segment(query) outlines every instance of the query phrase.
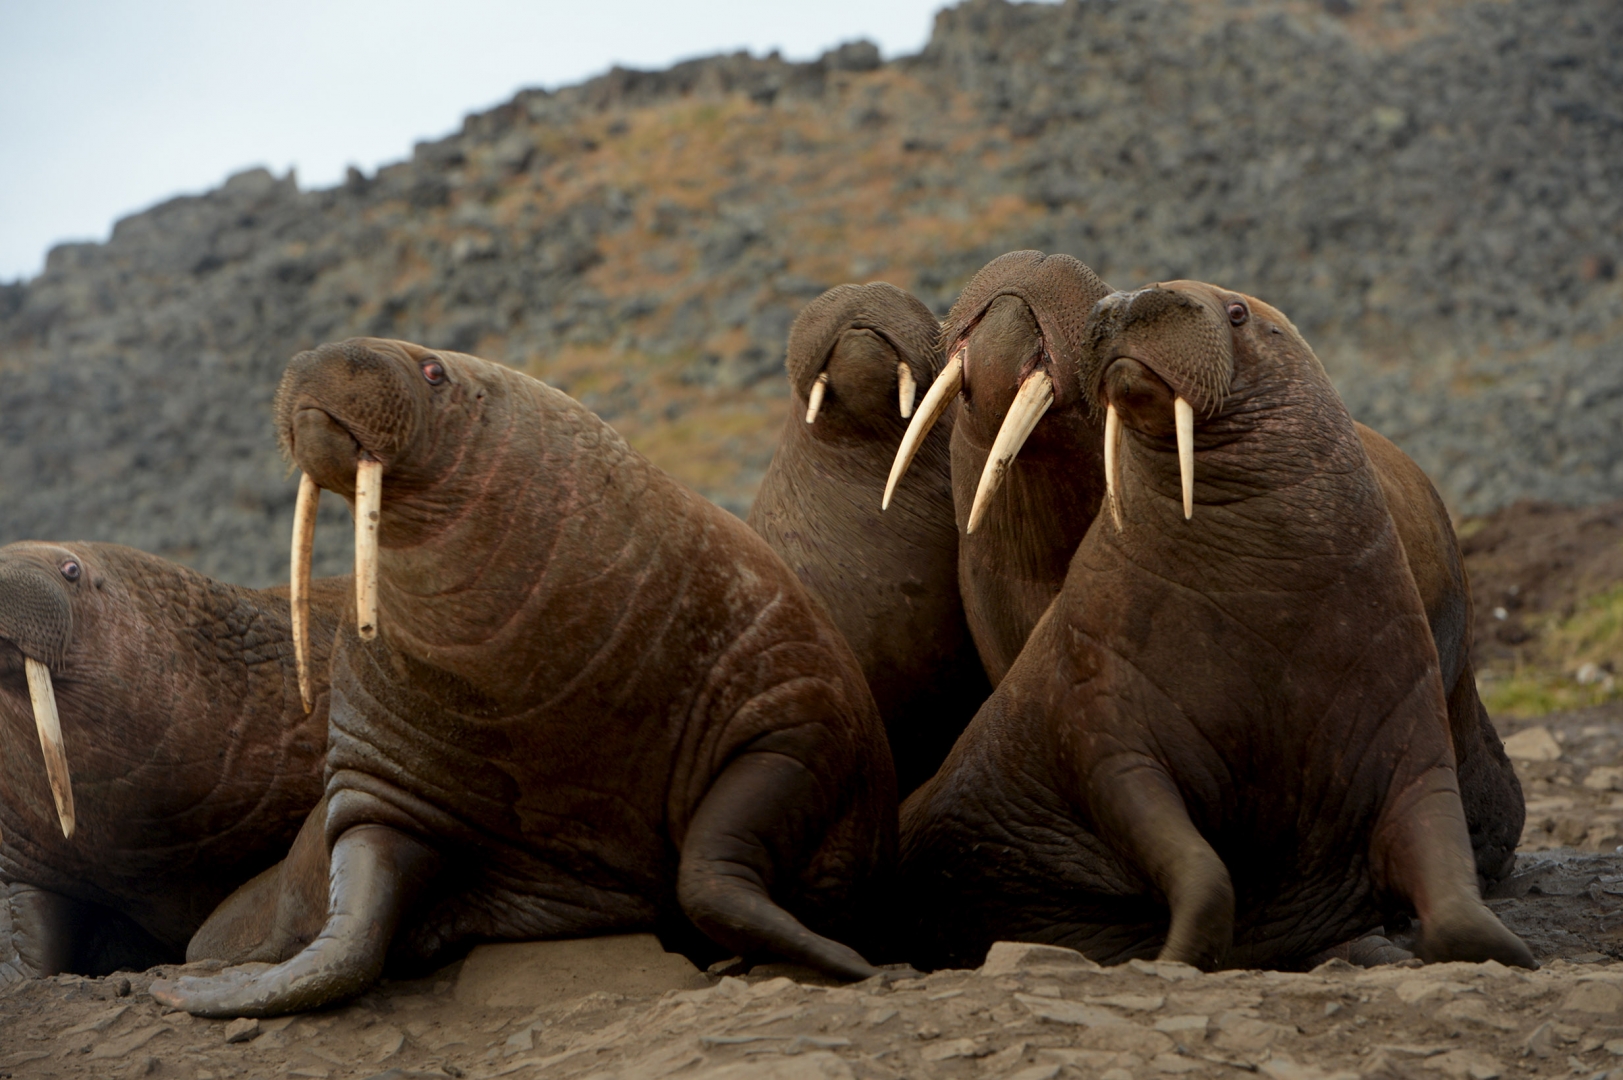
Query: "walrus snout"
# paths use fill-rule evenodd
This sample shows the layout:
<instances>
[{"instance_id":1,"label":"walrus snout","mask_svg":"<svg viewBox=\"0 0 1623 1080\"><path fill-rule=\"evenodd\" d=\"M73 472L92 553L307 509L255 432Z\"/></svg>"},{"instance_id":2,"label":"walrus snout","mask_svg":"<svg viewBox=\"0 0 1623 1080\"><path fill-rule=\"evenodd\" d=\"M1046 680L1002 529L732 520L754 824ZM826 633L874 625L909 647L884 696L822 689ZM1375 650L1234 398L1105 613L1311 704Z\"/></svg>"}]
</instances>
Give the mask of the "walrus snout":
<instances>
[{"instance_id":1,"label":"walrus snout","mask_svg":"<svg viewBox=\"0 0 1623 1080\"><path fill-rule=\"evenodd\" d=\"M1082 385L1096 408L1102 405L1106 414L1105 455L1107 500L1118 528L1122 521L1118 476L1122 410L1131 410L1132 426L1155 436L1165 433L1169 417L1177 445L1185 519L1193 517L1194 419L1197 411L1210 416L1220 408L1233 379L1234 353L1229 324L1209 285L1178 282L1107 295L1094 305L1083 331Z\"/></svg>"},{"instance_id":2,"label":"walrus snout","mask_svg":"<svg viewBox=\"0 0 1623 1080\"><path fill-rule=\"evenodd\" d=\"M65 661L73 633L73 610L67 590L73 583L63 578L61 570L37 563L34 559L0 562L0 638L12 644L23 656L51 667L60 667Z\"/></svg>"},{"instance_id":3,"label":"walrus snout","mask_svg":"<svg viewBox=\"0 0 1623 1080\"><path fill-rule=\"evenodd\" d=\"M422 370L423 362L402 343L380 339L356 338L301 352L290 361L279 386L275 406L276 427L285 452L303 467L298 450L296 424L311 409L325 413L359 448L386 462L396 462L418 439L424 422L422 417L432 385ZM440 385L445 381L444 364L435 357Z\"/></svg>"},{"instance_id":4,"label":"walrus snout","mask_svg":"<svg viewBox=\"0 0 1623 1080\"><path fill-rule=\"evenodd\" d=\"M356 468L363 448L346 428L325 411L316 407L302 407L295 413L292 428L292 455L295 465L323 489L330 490L346 498L354 497Z\"/></svg>"},{"instance_id":5,"label":"walrus snout","mask_svg":"<svg viewBox=\"0 0 1623 1080\"><path fill-rule=\"evenodd\" d=\"M53 569L60 580L52 579L53 568L31 559L0 563L0 635L20 653L41 749L64 837L72 838L76 824L70 773L62 736L51 669L64 664L73 633L73 610L67 591L85 578L81 564L66 552Z\"/></svg>"}]
</instances>

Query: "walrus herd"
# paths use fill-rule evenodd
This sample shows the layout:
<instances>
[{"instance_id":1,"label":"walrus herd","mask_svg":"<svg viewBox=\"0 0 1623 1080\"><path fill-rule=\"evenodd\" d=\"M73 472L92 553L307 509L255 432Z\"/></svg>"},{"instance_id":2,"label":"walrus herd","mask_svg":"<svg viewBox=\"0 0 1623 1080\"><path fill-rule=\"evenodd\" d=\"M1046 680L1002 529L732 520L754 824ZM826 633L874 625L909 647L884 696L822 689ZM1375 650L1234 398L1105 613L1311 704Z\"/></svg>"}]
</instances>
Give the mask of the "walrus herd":
<instances>
[{"instance_id":1,"label":"walrus herd","mask_svg":"<svg viewBox=\"0 0 1623 1080\"><path fill-rule=\"evenodd\" d=\"M1397 447L1351 419L1312 350L1283 313L1246 294L1187 280L1116 292L1075 258L1022 250L994 259L971 280L943 324L909 293L884 283L838 286L809 304L788 333L791 414L746 524L684 489L568 395L502 365L400 341L349 339L294 356L273 407L277 439L301 478L288 589L244 590L113 544L29 542L0 548L0 981L209 958L230 964L216 975L153 982L154 997L200 1016L266 1016L320 1007L356 996L383 973L442 963L478 942L652 930L699 961L779 959L850 980L898 969L977 964L997 939L1065 944L1105 964L1152 956L1198 965L1296 968L1382 932L1398 939L1352 955L1535 964L1529 951L1482 903L1480 888L1508 874L1525 812L1519 785L1474 687L1469 589L1446 509L1423 473ZM309 579L314 502L323 488L345 498L357 522L354 577Z\"/></svg>"}]
</instances>

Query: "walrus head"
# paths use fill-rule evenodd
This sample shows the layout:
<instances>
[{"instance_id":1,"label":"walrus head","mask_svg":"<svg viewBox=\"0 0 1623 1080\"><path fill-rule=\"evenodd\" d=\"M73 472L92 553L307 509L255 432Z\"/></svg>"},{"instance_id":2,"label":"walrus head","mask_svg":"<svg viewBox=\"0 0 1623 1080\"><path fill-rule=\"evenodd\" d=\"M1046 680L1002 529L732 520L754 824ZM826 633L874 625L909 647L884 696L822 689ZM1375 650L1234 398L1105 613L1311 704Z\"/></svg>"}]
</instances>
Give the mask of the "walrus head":
<instances>
[{"instance_id":1,"label":"walrus head","mask_svg":"<svg viewBox=\"0 0 1623 1080\"><path fill-rule=\"evenodd\" d=\"M52 672L65 664L73 637L73 593L91 585L82 560L67 548L40 544L9 548L0 559L0 686L26 682L48 778L65 838L73 837L76 821L69 768L62 736Z\"/></svg>"},{"instance_id":2,"label":"walrus head","mask_svg":"<svg viewBox=\"0 0 1623 1080\"><path fill-rule=\"evenodd\" d=\"M476 421L487 395L496 390L469 358L400 341L358 338L324 345L295 356L284 373L275 401L275 424L284 453L303 471L295 515L291 583L292 618L299 681L306 711L312 707L313 693L308 669L309 585L316 508L321 488L333 490L349 501L356 522L355 583L358 634L367 641L378 634L378 558L384 474L395 492L429 489L456 465L461 451L457 433ZM398 534L423 523L397 519L390 525Z\"/></svg>"},{"instance_id":3,"label":"walrus head","mask_svg":"<svg viewBox=\"0 0 1623 1080\"><path fill-rule=\"evenodd\" d=\"M1097 302L1087 320L1079 376L1091 408L1105 414L1106 501L1119 528L1124 514L1119 468L1124 425L1156 441L1174 440L1185 519L1193 517L1196 417L1209 429L1223 418L1237 431L1250 430L1257 420L1236 418L1260 386L1278 386L1281 380L1255 379L1259 366L1286 367L1285 362L1318 364L1309 347L1283 313L1254 298L1202 282L1176 281L1108 295ZM1212 430L1213 439L1223 439L1226 432Z\"/></svg>"},{"instance_id":4,"label":"walrus head","mask_svg":"<svg viewBox=\"0 0 1623 1080\"><path fill-rule=\"evenodd\" d=\"M929 385L941 368L937 321L926 306L910 294L885 282L840 285L822 294L800 312L790 330L785 363L796 400L805 403L805 420L819 436L835 438L849 434L880 435L900 432L903 421L914 415L919 385Z\"/></svg>"},{"instance_id":5,"label":"walrus head","mask_svg":"<svg viewBox=\"0 0 1623 1080\"><path fill-rule=\"evenodd\" d=\"M1026 250L1009 253L989 262L968 284L943 324L942 342L949 361L925 396L898 450L882 504L888 507L891 495L929 431L956 398L964 402L957 424L977 446L991 446L968 518L967 531L975 531L1013 461L1047 412L1085 406L1086 401L1076 377L1083 322L1095 302L1111 291L1087 266L1070 256Z\"/></svg>"}]
</instances>

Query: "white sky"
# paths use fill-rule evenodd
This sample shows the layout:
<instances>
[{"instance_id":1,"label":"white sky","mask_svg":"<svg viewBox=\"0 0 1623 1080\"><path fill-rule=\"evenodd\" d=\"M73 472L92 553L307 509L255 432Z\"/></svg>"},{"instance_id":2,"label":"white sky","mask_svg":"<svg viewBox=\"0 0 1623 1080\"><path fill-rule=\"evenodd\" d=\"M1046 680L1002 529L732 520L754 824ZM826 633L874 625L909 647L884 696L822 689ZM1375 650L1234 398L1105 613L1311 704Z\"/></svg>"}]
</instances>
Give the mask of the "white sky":
<instances>
[{"instance_id":1,"label":"white sky","mask_svg":"<svg viewBox=\"0 0 1623 1080\"><path fill-rule=\"evenodd\" d=\"M0 282L38 274L49 246L66 239L106 239L113 221L177 194L205 191L241 169L261 164L280 175L293 166L304 189L336 185L349 163L367 170L408 156L414 142L454 131L465 114L499 104L522 87L570 85L619 65L662 69L676 60L745 48L760 55L777 48L790 59L809 59L844 41L867 37L888 58L921 50L942 0L665 0L459 0L453 3L406 0L0 0Z\"/></svg>"}]
</instances>

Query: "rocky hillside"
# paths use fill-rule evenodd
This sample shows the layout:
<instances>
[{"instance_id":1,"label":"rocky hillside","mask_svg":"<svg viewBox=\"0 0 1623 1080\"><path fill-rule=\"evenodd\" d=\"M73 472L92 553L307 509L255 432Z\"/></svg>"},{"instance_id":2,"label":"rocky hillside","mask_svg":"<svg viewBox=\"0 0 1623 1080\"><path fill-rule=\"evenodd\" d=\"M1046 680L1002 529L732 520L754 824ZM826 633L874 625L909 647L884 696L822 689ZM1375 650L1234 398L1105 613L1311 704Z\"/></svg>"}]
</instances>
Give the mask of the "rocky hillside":
<instances>
[{"instance_id":1,"label":"rocky hillside","mask_svg":"<svg viewBox=\"0 0 1623 1080\"><path fill-rule=\"evenodd\" d=\"M780 362L787 324L804 301L839 281L884 279L914 290L941 313L984 260L1021 246L1074 253L1118 286L1191 275L1259 294L1289 313L1325 358L1354 411L1416 455L1462 514L1486 511L1525 494L1575 504L1617 496L1623 478L1623 7L1610 0L1235 0L1222 5L1164 0L1074 0L1055 6L972 0L942 13L924 53L883 64L873 46L853 43L808 64L734 54L651 72L618 71L561 92L526 91L402 162L317 192L257 170L119 222L109 242L57 247L40 277L0 288L0 539L85 537L134 543L234 580L261 584L284 575L294 489L269 430L269 400L282 367L295 350L357 333L397 336L498 358L556 383L594 407L658 464L741 513L770 455L785 407ZM328 570L347 559L347 514L325 511L319 549Z\"/></svg>"}]
</instances>

